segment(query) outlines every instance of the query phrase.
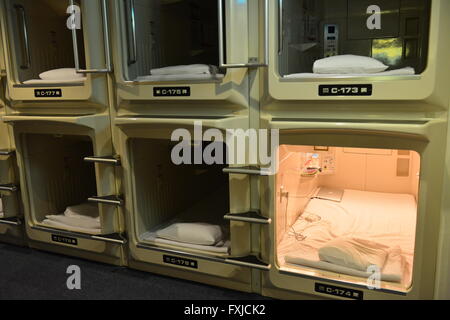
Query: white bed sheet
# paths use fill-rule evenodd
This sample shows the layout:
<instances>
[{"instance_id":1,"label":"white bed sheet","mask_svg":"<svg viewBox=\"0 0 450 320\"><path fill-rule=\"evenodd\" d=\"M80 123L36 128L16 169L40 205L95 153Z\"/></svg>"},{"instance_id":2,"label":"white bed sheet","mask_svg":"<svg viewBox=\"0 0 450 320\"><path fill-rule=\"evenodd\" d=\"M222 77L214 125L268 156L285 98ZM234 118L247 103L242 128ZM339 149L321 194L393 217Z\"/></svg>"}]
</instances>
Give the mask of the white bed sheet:
<instances>
[{"instance_id":1,"label":"white bed sheet","mask_svg":"<svg viewBox=\"0 0 450 320\"><path fill-rule=\"evenodd\" d=\"M368 74L330 74L308 73L301 73L285 75L284 78L287 79L305 79L316 78L321 79L319 78L340 77L367 77L390 76L413 75L415 75L415 69L410 67L393 70L376 73Z\"/></svg>"},{"instance_id":2,"label":"white bed sheet","mask_svg":"<svg viewBox=\"0 0 450 320\"><path fill-rule=\"evenodd\" d=\"M290 263L342 273L365 277L365 273L361 274L351 269L341 267L321 261L318 255L318 250L329 241L341 237L356 237L371 240L389 246L393 250L397 248L401 249L400 260L398 255L390 255L385 266L382 271L382 279L388 281L401 282L407 286L411 282L417 208L416 202L413 195L370 192L346 189L340 203L327 200L312 199L306 208L304 214L312 214L320 216L321 220L310 224L300 217L292 227L307 237L302 241L297 240L292 232L287 232L278 246L278 255L281 264ZM403 271L403 279L398 279L399 262Z\"/></svg>"}]
</instances>

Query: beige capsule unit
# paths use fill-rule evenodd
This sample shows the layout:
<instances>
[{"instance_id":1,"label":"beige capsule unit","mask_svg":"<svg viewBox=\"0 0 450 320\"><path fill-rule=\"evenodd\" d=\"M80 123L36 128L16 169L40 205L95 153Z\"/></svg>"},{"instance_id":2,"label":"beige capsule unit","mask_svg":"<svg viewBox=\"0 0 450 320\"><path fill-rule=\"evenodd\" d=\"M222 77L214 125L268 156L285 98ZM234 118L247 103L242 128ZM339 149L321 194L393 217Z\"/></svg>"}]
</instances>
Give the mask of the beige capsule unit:
<instances>
[{"instance_id":1,"label":"beige capsule unit","mask_svg":"<svg viewBox=\"0 0 450 320\"><path fill-rule=\"evenodd\" d=\"M268 2L259 0L243 1L234 0L220 1L185 0L181 1L153 0L115 0L113 4L113 47L118 101L117 106L119 114L167 114L168 109L174 110L178 116L206 114L217 116L233 115L240 116L249 114L249 89L256 69L267 65L267 56L258 55L258 42L265 42L257 36L258 32L258 12L268 15L266 8Z\"/></svg>"},{"instance_id":2,"label":"beige capsule unit","mask_svg":"<svg viewBox=\"0 0 450 320\"><path fill-rule=\"evenodd\" d=\"M268 269L267 265L263 263L251 251L251 228L246 221L250 206L250 182L246 175L230 177L222 172L226 165L218 163L207 164L202 157L203 152L213 146L219 150L226 150L222 136L229 129L245 129L249 127L247 117L217 117L189 118L134 116L136 117L117 117L114 121L117 133L123 169L123 186L125 197L125 213L127 220L129 255L129 267L232 289L251 292L253 270ZM207 224L221 227L221 234L213 242L209 243L189 238L172 238L171 232L162 234L161 230L178 222ZM187 163L181 163L172 156L173 152L181 154L178 148L180 136L174 137L172 142L172 135L176 129L182 130L186 148L191 152L193 164L189 164L189 151L182 153ZM215 129L214 139L206 133L208 129ZM199 120L202 124L202 129L193 127ZM203 230L198 233L203 238L208 233ZM239 219L230 217L230 213L236 213ZM220 157L221 151L217 151L216 155Z\"/></svg>"},{"instance_id":3,"label":"beige capsule unit","mask_svg":"<svg viewBox=\"0 0 450 320\"><path fill-rule=\"evenodd\" d=\"M124 245L126 241L124 235L124 226L119 208L124 201L116 194L115 175L115 167L120 161L112 157L96 157L92 155L112 155L110 118L106 115L68 116L39 116L7 115L2 119L12 126L17 149L16 153L21 174L21 192L24 204L26 233L29 239L29 246L40 249L123 266L126 262Z\"/></svg>"},{"instance_id":4,"label":"beige capsule unit","mask_svg":"<svg viewBox=\"0 0 450 320\"><path fill-rule=\"evenodd\" d=\"M374 3L364 0L313 1L305 0L281 0L270 2L270 64L267 79L268 94L273 101L284 102L306 100L339 102L343 99L347 101L363 100L368 101L394 101L409 100L414 103L433 104L442 104L445 99L445 94L442 70L445 66L448 54L448 43L447 38L449 2L444 0L412 0L378 1ZM361 56L363 60L352 58L336 61L336 56L354 55ZM329 62L319 61L327 57Z\"/></svg>"},{"instance_id":5,"label":"beige capsule unit","mask_svg":"<svg viewBox=\"0 0 450 320\"><path fill-rule=\"evenodd\" d=\"M398 119L394 121L363 119L348 121L331 121L316 119L298 121L274 118L266 123L267 127L280 130L280 144L275 153L278 160L278 170L272 175L260 177L261 213L272 223L261 231L262 258L271 264L270 271L262 273L263 295L281 298L308 299L326 298L345 299L433 299L436 293L435 284L440 282L436 271L441 213L442 188L444 167L445 140L441 133L446 131L446 118L423 118L419 120ZM251 174L258 175L262 171L254 170Z\"/></svg>"},{"instance_id":6,"label":"beige capsule unit","mask_svg":"<svg viewBox=\"0 0 450 320\"><path fill-rule=\"evenodd\" d=\"M49 1L33 0L5 0L1 2L3 41L6 60L7 84L7 94L14 111L30 113L37 111L51 114L72 112L77 107L77 114L93 113L106 108L104 103L107 87L106 73L112 72L109 43L108 9L106 0L82 1L67 1L53 0Z\"/></svg>"}]
</instances>

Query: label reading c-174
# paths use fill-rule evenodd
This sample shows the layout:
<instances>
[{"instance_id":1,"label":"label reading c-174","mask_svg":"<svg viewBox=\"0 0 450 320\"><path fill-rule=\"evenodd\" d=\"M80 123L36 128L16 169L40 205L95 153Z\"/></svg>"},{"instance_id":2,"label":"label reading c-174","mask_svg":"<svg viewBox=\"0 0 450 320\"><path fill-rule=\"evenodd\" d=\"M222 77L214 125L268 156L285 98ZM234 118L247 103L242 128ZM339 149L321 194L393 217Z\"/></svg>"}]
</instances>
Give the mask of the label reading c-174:
<instances>
[{"instance_id":1,"label":"label reading c-174","mask_svg":"<svg viewBox=\"0 0 450 320\"><path fill-rule=\"evenodd\" d=\"M316 292L334 296L342 297L344 298L356 300L363 300L363 292L359 290L350 289L328 285L327 284L315 283L315 290Z\"/></svg>"},{"instance_id":2,"label":"label reading c-174","mask_svg":"<svg viewBox=\"0 0 450 320\"><path fill-rule=\"evenodd\" d=\"M78 244L78 242L76 238L67 237L65 236L52 234L51 237L53 242L56 242L71 245L77 246Z\"/></svg>"},{"instance_id":3,"label":"label reading c-174","mask_svg":"<svg viewBox=\"0 0 450 320\"><path fill-rule=\"evenodd\" d=\"M38 98L58 98L62 97L62 89L35 89L34 92L35 97Z\"/></svg>"},{"instance_id":4,"label":"label reading c-174","mask_svg":"<svg viewBox=\"0 0 450 320\"><path fill-rule=\"evenodd\" d=\"M371 84L365 85L319 85L319 96L372 96L373 88Z\"/></svg>"}]
</instances>

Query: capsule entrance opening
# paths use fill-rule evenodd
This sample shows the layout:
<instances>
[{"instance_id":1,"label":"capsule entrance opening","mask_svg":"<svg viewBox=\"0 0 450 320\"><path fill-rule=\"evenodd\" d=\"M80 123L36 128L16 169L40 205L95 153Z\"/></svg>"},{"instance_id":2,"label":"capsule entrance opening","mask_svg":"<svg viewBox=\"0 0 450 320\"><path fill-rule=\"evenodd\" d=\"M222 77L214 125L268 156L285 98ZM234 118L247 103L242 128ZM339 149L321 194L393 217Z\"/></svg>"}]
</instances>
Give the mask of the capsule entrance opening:
<instances>
[{"instance_id":1,"label":"capsule entrance opening","mask_svg":"<svg viewBox=\"0 0 450 320\"><path fill-rule=\"evenodd\" d=\"M9 25L10 43L17 74L17 81L23 84L77 83L84 81L84 76L74 72L74 59L72 37L72 31L68 28L67 23L69 16L66 12L70 3L69 1L53 0L8 0L7 5ZM78 32L78 51L81 67L85 68L84 39L82 30ZM75 3L83 10L83 0ZM62 68L73 69L60 72L52 71Z\"/></svg>"},{"instance_id":2,"label":"capsule entrance opening","mask_svg":"<svg viewBox=\"0 0 450 320\"><path fill-rule=\"evenodd\" d=\"M217 67L219 63L218 50L218 12L217 1L191 0L136 0L132 1L125 1L123 7L123 17L126 31L123 38L126 55L124 72L126 80L151 81L204 80L213 80L221 77L218 73Z\"/></svg>"},{"instance_id":3,"label":"capsule entrance opening","mask_svg":"<svg viewBox=\"0 0 450 320\"><path fill-rule=\"evenodd\" d=\"M22 135L22 140L25 150L26 173L28 177L30 194L30 205L32 212L32 216L37 223L54 228L91 234L100 234L101 230L98 205L94 204L87 204L87 199L97 193L95 168L93 164L84 162L83 158L94 154L92 140L87 136L36 134L27 133Z\"/></svg>"},{"instance_id":4,"label":"capsule entrance opening","mask_svg":"<svg viewBox=\"0 0 450 320\"><path fill-rule=\"evenodd\" d=\"M171 154L174 143L168 140L154 139L133 138L129 142L133 181L136 231L140 240L155 245L172 247L184 251L193 251L211 255L228 255L230 244L229 225L222 217L230 211L228 176L222 173L223 165L206 165L174 164L171 158ZM203 141L203 148L210 143ZM193 148L199 143L192 143Z\"/></svg>"},{"instance_id":5,"label":"capsule entrance opening","mask_svg":"<svg viewBox=\"0 0 450 320\"><path fill-rule=\"evenodd\" d=\"M417 152L409 150L375 149L282 145L279 149L280 168L276 177L276 252L279 266L294 273L367 286L371 284L375 287L377 279L381 288L404 292L409 289L412 283L412 277L417 215L417 202L419 191L420 156Z\"/></svg>"},{"instance_id":6,"label":"capsule entrance opening","mask_svg":"<svg viewBox=\"0 0 450 320\"><path fill-rule=\"evenodd\" d=\"M280 14L279 35L279 72L281 76L294 79L327 77L339 75L353 76L408 75L420 74L425 70L427 58L431 1L427 0L384 0L375 2L366 0L283 0ZM346 54L362 57L367 59L358 59L354 57L338 59Z\"/></svg>"}]
</instances>

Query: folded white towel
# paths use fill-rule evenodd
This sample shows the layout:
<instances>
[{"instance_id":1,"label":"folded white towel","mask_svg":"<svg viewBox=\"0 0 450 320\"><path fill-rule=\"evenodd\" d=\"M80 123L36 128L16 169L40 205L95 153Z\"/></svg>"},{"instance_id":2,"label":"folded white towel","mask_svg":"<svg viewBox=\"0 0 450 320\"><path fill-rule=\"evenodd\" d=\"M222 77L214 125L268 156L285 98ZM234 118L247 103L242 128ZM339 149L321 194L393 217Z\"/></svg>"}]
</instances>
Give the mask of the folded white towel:
<instances>
[{"instance_id":1,"label":"folded white towel","mask_svg":"<svg viewBox=\"0 0 450 320\"><path fill-rule=\"evenodd\" d=\"M59 80L49 80L37 79L33 79L21 82L24 84L31 85L40 85L59 84L83 84L83 82L88 78L84 77L82 78L78 78Z\"/></svg>"},{"instance_id":2,"label":"folded white towel","mask_svg":"<svg viewBox=\"0 0 450 320\"><path fill-rule=\"evenodd\" d=\"M214 246L223 239L223 235L222 231L221 226L204 223L174 223L166 227L155 232L158 238L187 243L199 245L207 245Z\"/></svg>"},{"instance_id":3,"label":"folded white towel","mask_svg":"<svg viewBox=\"0 0 450 320\"><path fill-rule=\"evenodd\" d=\"M65 230L70 231L83 233L92 234L99 234L101 233L101 229L84 228L71 226L66 224L54 221L49 219L45 219L42 223L51 227L55 227L56 228Z\"/></svg>"},{"instance_id":4,"label":"folded white towel","mask_svg":"<svg viewBox=\"0 0 450 320\"><path fill-rule=\"evenodd\" d=\"M98 222L99 223L100 221L98 205L96 204L87 202L79 205L71 206L67 207L64 213L65 217L71 217L83 219L90 221Z\"/></svg>"},{"instance_id":5,"label":"folded white towel","mask_svg":"<svg viewBox=\"0 0 450 320\"><path fill-rule=\"evenodd\" d=\"M141 76L136 79L136 81L142 82L146 82L173 81L208 81L221 80L224 76L221 74L217 74L213 75L209 74L180 74L178 75L155 75Z\"/></svg>"},{"instance_id":6,"label":"folded white towel","mask_svg":"<svg viewBox=\"0 0 450 320\"><path fill-rule=\"evenodd\" d=\"M415 75L415 69L411 67L404 67L406 68L397 69L376 73L365 73L343 74L338 74L334 73L334 74L305 73L301 73L285 75L283 78L288 79L307 79L316 78L321 79L319 78L338 77L368 77L391 76Z\"/></svg>"},{"instance_id":7,"label":"folded white towel","mask_svg":"<svg viewBox=\"0 0 450 320\"><path fill-rule=\"evenodd\" d=\"M101 229L100 221L93 219L92 218L88 219L77 217L73 217L62 215L50 215L46 216L47 219L52 221L65 224L70 226L83 228L92 229Z\"/></svg>"},{"instance_id":8,"label":"folded white towel","mask_svg":"<svg viewBox=\"0 0 450 320\"><path fill-rule=\"evenodd\" d=\"M185 65L173 66L155 69L150 70L150 74L154 76L159 75L182 75L189 74L187 75L200 74L217 74L217 67L208 65L200 64L195 64L191 65Z\"/></svg>"},{"instance_id":9,"label":"folded white towel","mask_svg":"<svg viewBox=\"0 0 450 320\"><path fill-rule=\"evenodd\" d=\"M77 73L75 68L60 68L59 69L55 69L44 72L39 75L40 79L45 80L71 80L83 78L85 77L85 75L81 73Z\"/></svg>"}]
</instances>

